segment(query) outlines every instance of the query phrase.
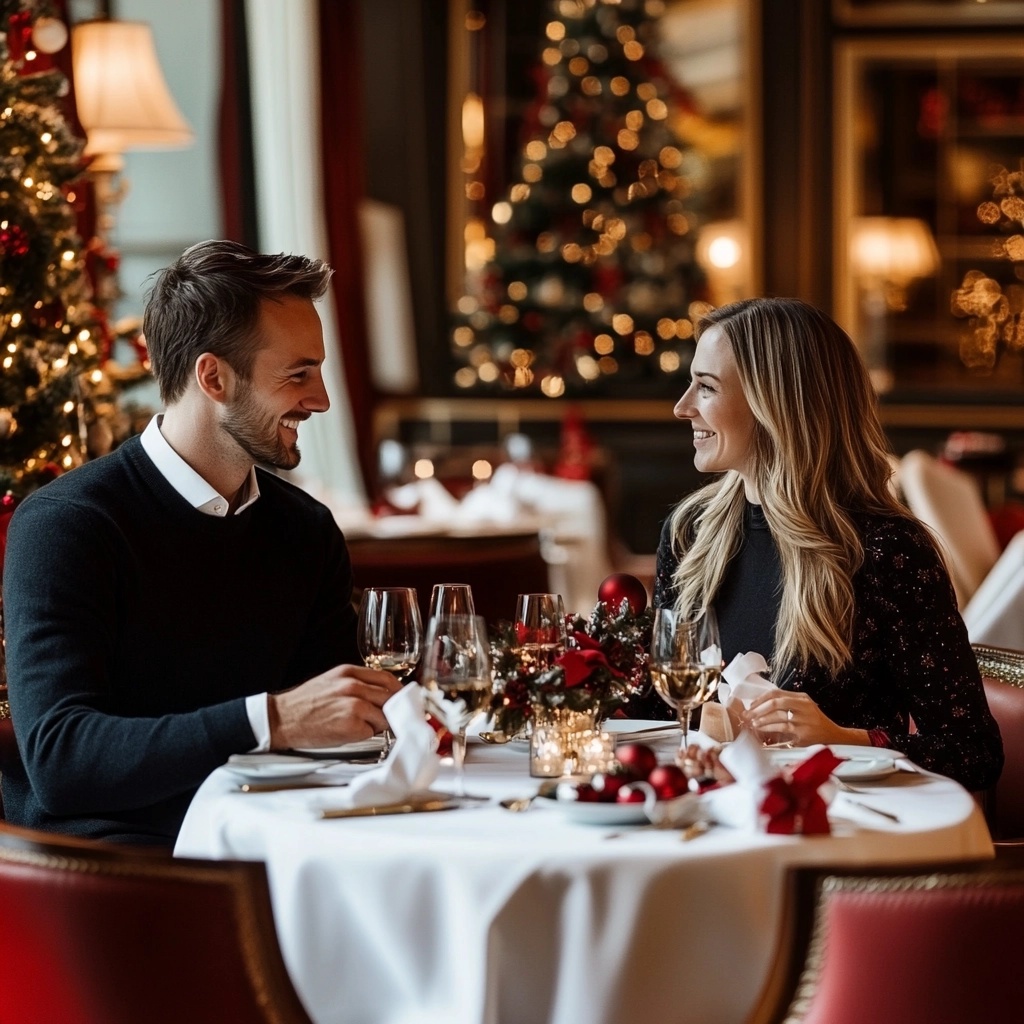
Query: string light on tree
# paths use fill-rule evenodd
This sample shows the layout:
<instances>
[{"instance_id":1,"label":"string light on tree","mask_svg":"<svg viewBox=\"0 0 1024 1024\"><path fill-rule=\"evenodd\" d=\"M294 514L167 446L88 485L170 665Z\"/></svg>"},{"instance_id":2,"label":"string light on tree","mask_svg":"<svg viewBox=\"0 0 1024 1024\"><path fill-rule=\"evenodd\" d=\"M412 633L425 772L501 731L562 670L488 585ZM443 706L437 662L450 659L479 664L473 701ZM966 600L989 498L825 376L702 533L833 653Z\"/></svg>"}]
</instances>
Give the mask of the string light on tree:
<instances>
[{"instance_id":1,"label":"string light on tree","mask_svg":"<svg viewBox=\"0 0 1024 1024\"><path fill-rule=\"evenodd\" d=\"M452 350L460 366L453 379L460 390L538 390L547 397L601 392L629 377L634 393L675 391L692 353L692 321L709 307L704 279L693 252L701 205L700 184L706 173L705 158L670 132L670 103L687 103L655 55L656 21L664 6L663 0L553 0L542 36L534 78L538 92L523 117L517 177L503 195L487 195L474 164L471 214L467 226L465 291L453 311Z\"/></svg>"},{"instance_id":2,"label":"string light on tree","mask_svg":"<svg viewBox=\"0 0 1024 1024\"><path fill-rule=\"evenodd\" d=\"M67 28L44 1L0 0L0 88L0 349L3 372L0 376L0 494L10 494L12 501L97 453L88 447L88 428L100 416L97 403L108 388L96 339L103 335L93 304L72 199L75 192L71 183L82 174L82 141L72 133L61 107L68 83L48 57L67 45Z\"/></svg>"}]
</instances>

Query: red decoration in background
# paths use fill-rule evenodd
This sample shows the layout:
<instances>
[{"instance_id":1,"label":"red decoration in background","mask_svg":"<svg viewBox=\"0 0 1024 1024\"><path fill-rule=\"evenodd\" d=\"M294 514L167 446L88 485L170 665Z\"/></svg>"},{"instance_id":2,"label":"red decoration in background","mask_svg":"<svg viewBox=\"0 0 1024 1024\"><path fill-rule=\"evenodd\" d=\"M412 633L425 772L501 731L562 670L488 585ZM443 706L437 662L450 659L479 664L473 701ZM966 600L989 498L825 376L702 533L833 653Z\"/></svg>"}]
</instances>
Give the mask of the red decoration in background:
<instances>
[{"instance_id":1,"label":"red decoration in background","mask_svg":"<svg viewBox=\"0 0 1024 1024\"><path fill-rule=\"evenodd\" d=\"M607 577L601 584L598 591L598 598L612 609L616 610L620 607L623 600L627 601L633 614L638 615L647 607L648 597L644 584L634 576L624 573L616 573Z\"/></svg>"},{"instance_id":2,"label":"red decoration in background","mask_svg":"<svg viewBox=\"0 0 1024 1024\"><path fill-rule=\"evenodd\" d=\"M562 425L558 458L553 470L553 475L564 479L589 480L591 475L591 464L595 443L586 429L582 416L575 408L566 414Z\"/></svg>"},{"instance_id":3,"label":"red decoration in background","mask_svg":"<svg viewBox=\"0 0 1024 1024\"><path fill-rule=\"evenodd\" d=\"M6 228L0 229L0 255L4 258L19 258L28 254L30 247L29 235L21 225L8 221Z\"/></svg>"},{"instance_id":4,"label":"red decoration in background","mask_svg":"<svg viewBox=\"0 0 1024 1024\"><path fill-rule=\"evenodd\" d=\"M31 11L24 10L13 13L9 19L7 34L7 46L10 59L16 63L23 61L26 53L31 47L31 38L33 15Z\"/></svg>"},{"instance_id":5,"label":"red decoration in background","mask_svg":"<svg viewBox=\"0 0 1024 1024\"><path fill-rule=\"evenodd\" d=\"M0 571L2 571L4 560L6 545L6 539L11 518L15 510L17 504L17 500L12 494L6 493L0 500Z\"/></svg>"}]
</instances>

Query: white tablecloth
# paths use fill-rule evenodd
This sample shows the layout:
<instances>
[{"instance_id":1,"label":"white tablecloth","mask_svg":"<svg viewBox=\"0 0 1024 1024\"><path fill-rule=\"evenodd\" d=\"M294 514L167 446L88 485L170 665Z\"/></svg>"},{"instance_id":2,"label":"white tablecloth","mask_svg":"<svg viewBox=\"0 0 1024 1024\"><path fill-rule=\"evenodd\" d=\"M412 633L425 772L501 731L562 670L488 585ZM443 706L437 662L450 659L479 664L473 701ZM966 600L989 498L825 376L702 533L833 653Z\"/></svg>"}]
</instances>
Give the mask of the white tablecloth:
<instances>
[{"instance_id":1,"label":"white tablecloth","mask_svg":"<svg viewBox=\"0 0 1024 1024\"><path fill-rule=\"evenodd\" d=\"M281 947L298 990L316 1024L617 1024L680 1022L739 1024L753 1006L768 970L780 916L784 869L790 864L934 861L992 856L992 846L982 817L970 795L947 778L904 772L865 786L858 799L898 815L899 825L855 807L841 796L831 805L832 837L778 837L717 828L686 844L677 832L641 831L610 839L613 829L567 822L559 809L538 800L529 812L514 814L491 805L441 813L332 821L315 818L312 804L330 804L330 793L298 791L254 795L237 792L237 780L220 769L205 782L190 808L176 848L177 855L266 860ZM467 767L470 791L500 797L533 791L523 748L473 745Z\"/></svg>"}]
</instances>

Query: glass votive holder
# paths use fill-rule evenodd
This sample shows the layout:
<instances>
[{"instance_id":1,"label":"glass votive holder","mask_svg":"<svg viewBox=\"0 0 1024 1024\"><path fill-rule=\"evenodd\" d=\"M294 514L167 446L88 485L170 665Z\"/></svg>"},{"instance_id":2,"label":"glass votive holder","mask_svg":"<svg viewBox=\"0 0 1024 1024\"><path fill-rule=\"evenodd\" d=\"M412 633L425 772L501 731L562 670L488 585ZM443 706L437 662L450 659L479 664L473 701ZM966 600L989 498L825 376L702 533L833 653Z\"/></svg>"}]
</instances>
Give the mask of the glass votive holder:
<instances>
[{"instance_id":1,"label":"glass votive holder","mask_svg":"<svg viewBox=\"0 0 1024 1024\"><path fill-rule=\"evenodd\" d=\"M598 766L610 765L614 751L614 738L597 731L594 714L563 709L536 708L534 715L530 739L530 774L535 777L560 777L593 773L606 769Z\"/></svg>"},{"instance_id":2,"label":"glass votive holder","mask_svg":"<svg viewBox=\"0 0 1024 1024\"><path fill-rule=\"evenodd\" d=\"M596 730L592 731L588 730L581 737L579 774L592 775L611 771L615 765L615 736L609 733Z\"/></svg>"}]
</instances>

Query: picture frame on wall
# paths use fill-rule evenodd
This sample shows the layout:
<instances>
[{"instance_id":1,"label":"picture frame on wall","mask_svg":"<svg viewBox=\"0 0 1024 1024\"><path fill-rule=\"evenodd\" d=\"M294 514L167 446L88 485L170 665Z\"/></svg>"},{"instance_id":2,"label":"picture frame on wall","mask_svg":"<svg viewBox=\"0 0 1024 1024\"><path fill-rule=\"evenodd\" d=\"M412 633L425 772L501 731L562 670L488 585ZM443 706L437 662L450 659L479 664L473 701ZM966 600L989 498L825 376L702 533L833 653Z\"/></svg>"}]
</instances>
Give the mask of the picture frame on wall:
<instances>
[{"instance_id":1,"label":"picture frame on wall","mask_svg":"<svg viewBox=\"0 0 1024 1024\"><path fill-rule=\"evenodd\" d=\"M902 25L955 26L967 27L1000 25L1024 28L1024 0L832 0L833 17L837 23L852 26L879 26L894 27Z\"/></svg>"}]
</instances>

